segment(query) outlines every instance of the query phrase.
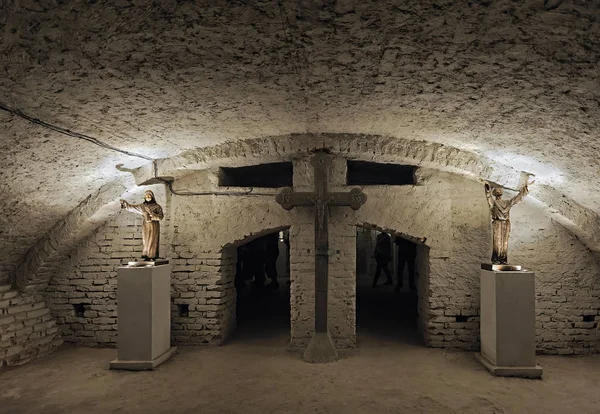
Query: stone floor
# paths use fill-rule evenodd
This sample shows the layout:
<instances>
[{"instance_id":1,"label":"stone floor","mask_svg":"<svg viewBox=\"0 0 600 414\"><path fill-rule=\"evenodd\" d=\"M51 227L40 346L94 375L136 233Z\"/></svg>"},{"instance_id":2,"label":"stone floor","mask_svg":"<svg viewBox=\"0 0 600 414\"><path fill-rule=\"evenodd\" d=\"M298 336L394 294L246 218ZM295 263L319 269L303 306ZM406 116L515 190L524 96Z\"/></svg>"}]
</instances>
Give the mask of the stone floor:
<instances>
[{"instance_id":1,"label":"stone floor","mask_svg":"<svg viewBox=\"0 0 600 414\"><path fill-rule=\"evenodd\" d=\"M544 380L493 378L474 359L472 353L458 353L426 348L419 344L410 315L415 296L405 292L395 294L389 286L375 288L358 286L358 348L352 356L330 364L314 365L304 363L299 356L285 351L289 326L285 311L289 312L286 289L255 299L249 294L245 295L237 335L226 345L216 348L182 347L176 356L153 372L118 372L108 370L108 363L117 356L114 349L63 348L49 357L21 367L0 372L0 413L164 413L387 413L600 413L600 356L580 358L539 356L537 361L544 369Z\"/></svg>"}]
</instances>

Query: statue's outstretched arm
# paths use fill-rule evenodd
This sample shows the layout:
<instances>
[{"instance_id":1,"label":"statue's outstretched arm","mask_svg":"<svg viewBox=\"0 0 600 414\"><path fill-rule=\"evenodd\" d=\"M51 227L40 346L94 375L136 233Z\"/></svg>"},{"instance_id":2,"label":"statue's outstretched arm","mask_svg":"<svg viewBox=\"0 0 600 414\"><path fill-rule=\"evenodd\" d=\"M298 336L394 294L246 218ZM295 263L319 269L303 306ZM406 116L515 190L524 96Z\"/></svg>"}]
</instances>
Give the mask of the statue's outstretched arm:
<instances>
[{"instance_id":1,"label":"statue's outstretched arm","mask_svg":"<svg viewBox=\"0 0 600 414\"><path fill-rule=\"evenodd\" d=\"M511 207L520 202L528 193L528 186L526 183L520 190L518 194L510 200L510 205Z\"/></svg>"},{"instance_id":2,"label":"statue's outstretched arm","mask_svg":"<svg viewBox=\"0 0 600 414\"><path fill-rule=\"evenodd\" d=\"M126 210L132 212L143 215L147 212L146 211L143 204L131 204L124 200L120 200L121 202L121 208Z\"/></svg>"},{"instance_id":3,"label":"statue's outstretched arm","mask_svg":"<svg viewBox=\"0 0 600 414\"><path fill-rule=\"evenodd\" d=\"M492 189L490 184L488 183L490 182L485 181L484 183L484 187L487 201L490 208L492 208L494 204L492 193Z\"/></svg>"}]
</instances>

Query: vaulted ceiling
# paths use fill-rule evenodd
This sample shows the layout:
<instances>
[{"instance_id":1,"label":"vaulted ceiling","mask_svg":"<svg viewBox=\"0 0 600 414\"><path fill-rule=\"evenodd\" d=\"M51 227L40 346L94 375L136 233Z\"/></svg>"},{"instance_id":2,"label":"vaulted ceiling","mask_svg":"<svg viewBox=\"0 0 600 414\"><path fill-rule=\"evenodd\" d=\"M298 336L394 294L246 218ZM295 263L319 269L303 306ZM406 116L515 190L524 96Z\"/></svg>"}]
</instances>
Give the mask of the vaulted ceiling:
<instances>
[{"instance_id":1,"label":"vaulted ceiling","mask_svg":"<svg viewBox=\"0 0 600 414\"><path fill-rule=\"evenodd\" d=\"M148 165L150 159L165 159L220 144L264 137L308 133L344 133L373 135L445 145L512 169L536 174L536 183L556 193L597 222L600 209L600 3L588 0L356 1L258 1L140 1L130 0L73 2L24 0L3 2L0 17L0 104L1 138L0 183L3 213L0 225L1 262L6 272L14 268L29 249L84 199L104 185L129 176L115 167L118 163L127 169ZM144 156L134 157L104 147L109 146ZM77 132L66 136L49 125ZM77 134L99 140L96 144Z\"/></svg>"}]
</instances>

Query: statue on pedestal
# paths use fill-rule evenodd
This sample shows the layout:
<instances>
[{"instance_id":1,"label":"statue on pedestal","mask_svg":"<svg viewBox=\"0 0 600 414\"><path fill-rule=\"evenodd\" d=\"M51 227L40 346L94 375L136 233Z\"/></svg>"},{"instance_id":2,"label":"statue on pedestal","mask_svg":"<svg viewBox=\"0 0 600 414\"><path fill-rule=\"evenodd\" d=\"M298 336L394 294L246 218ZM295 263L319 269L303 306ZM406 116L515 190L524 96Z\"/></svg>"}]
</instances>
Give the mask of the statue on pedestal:
<instances>
[{"instance_id":1,"label":"statue on pedestal","mask_svg":"<svg viewBox=\"0 0 600 414\"><path fill-rule=\"evenodd\" d=\"M528 182L522 187L516 196L508 200L502 200L503 190L498 187L492 188L489 182L485 181L485 192L491 213L493 240L493 251L491 260L493 265L507 265L507 258L508 242L510 231L510 217L509 213L511 208L523 199L528 193L528 188L534 181ZM505 269L508 270L520 270L520 265L518 269Z\"/></svg>"},{"instance_id":2,"label":"statue on pedestal","mask_svg":"<svg viewBox=\"0 0 600 414\"><path fill-rule=\"evenodd\" d=\"M143 215L142 236L142 242L143 246L142 257L144 260L155 261L159 256L159 247L160 225L159 221L163 219L164 215L161 206L157 203L151 190L147 190L144 194L144 202L140 204L131 204L121 199L120 201L122 209Z\"/></svg>"}]
</instances>

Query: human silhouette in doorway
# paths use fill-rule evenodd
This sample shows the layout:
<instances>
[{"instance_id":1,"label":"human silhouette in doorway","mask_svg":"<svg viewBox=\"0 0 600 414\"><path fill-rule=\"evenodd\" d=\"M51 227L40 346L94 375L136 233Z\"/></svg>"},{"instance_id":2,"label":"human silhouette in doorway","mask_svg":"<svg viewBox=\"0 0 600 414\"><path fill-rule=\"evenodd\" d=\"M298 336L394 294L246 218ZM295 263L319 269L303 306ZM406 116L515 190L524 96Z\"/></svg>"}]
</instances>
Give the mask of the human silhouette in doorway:
<instances>
[{"instance_id":1,"label":"human silhouette in doorway","mask_svg":"<svg viewBox=\"0 0 600 414\"><path fill-rule=\"evenodd\" d=\"M273 233L268 235L264 236L266 249L265 250L265 269L266 275L272 280L268 287L275 288L279 288L279 283L277 277L278 276L277 271L276 263L279 255L279 233Z\"/></svg>"},{"instance_id":2,"label":"human silhouette in doorway","mask_svg":"<svg viewBox=\"0 0 600 414\"><path fill-rule=\"evenodd\" d=\"M376 267L375 275L373 281L372 286L375 287L379 278L382 270L386 274L387 280L384 284L387 285L391 285L393 282L391 274L387 264L392 260L391 247L391 239L389 234L382 232L377 236L376 241L375 253Z\"/></svg>"},{"instance_id":3,"label":"human silhouette in doorway","mask_svg":"<svg viewBox=\"0 0 600 414\"><path fill-rule=\"evenodd\" d=\"M265 256L266 256L264 240L260 238L251 241L246 246L243 265L244 271L246 278L250 279L254 278L255 293L261 292L265 286Z\"/></svg>"},{"instance_id":4,"label":"human silhouette in doorway","mask_svg":"<svg viewBox=\"0 0 600 414\"><path fill-rule=\"evenodd\" d=\"M408 240L398 236L395 239L395 243L398 247L397 265L398 277L398 281L395 290L397 292L403 287L403 274L405 263L408 267L409 279L409 286L411 290L416 290L414 279L415 277L416 244L411 242Z\"/></svg>"}]
</instances>

